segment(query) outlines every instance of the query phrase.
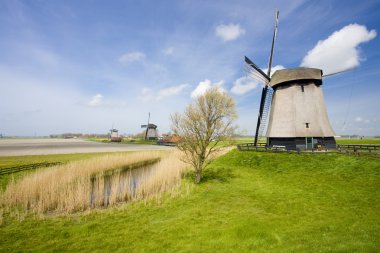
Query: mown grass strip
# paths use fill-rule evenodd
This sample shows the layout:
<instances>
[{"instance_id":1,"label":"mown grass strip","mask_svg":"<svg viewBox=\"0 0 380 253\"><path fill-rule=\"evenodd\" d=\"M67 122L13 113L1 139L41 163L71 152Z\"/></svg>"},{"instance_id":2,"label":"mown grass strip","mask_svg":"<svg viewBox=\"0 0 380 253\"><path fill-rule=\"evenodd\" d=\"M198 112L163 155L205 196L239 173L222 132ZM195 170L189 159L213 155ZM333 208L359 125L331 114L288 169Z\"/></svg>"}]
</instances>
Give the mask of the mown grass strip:
<instances>
[{"instance_id":1,"label":"mown grass strip","mask_svg":"<svg viewBox=\"0 0 380 253\"><path fill-rule=\"evenodd\" d=\"M10 174L22 171L35 169L43 167L48 167L63 164L62 162L53 162L51 163L47 162L43 162L41 163L35 163L17 166L7 167L0 169L0 175L3 175Z\"/></svg>"}]
</instances>

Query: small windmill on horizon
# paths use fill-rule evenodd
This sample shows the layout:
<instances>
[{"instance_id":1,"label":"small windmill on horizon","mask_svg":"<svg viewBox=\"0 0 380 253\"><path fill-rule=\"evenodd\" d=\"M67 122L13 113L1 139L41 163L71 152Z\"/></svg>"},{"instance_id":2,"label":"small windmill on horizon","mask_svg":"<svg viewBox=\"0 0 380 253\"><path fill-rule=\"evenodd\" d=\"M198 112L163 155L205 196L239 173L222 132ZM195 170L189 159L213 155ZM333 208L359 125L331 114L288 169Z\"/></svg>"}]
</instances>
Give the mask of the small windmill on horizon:
<instances>
[{"instance_id":1,"label":"small windmill on horizon","mask_svg":"<svg viewBox=\"0 0 380 253\"><path fill-rule=\"evenodd\" d=\"M148 117L148 121L147 125L141 125L141 128L145 128L146 130L144 134L144 139L147 140L157 140L159 136L157 128L157 125L150 123L150 113L149 111Z\"/></svg>"},{"instance_id":2,"label":"small windmill on horizon","mask_svg":"<svg viewBox=\"0 0 380 253\"><path fill-rule=\"evenodd\" d=\"M271 77L272 64L274 49L278 26L279 11L276 11L275 20L275 26L269 60L267 74L247 57L245 57L246 68L249 76L259 82L264 84L262 91L255 135L254 144L256 147L260 137L266 136L268 147L279 146L284 146L288 149L312 149L318 146L326 148L336 148L335 134L330 124L328 117L321 86L322 84L323 70L314 68L298 68L277 70Z\"/></svg>"}]
</instances>

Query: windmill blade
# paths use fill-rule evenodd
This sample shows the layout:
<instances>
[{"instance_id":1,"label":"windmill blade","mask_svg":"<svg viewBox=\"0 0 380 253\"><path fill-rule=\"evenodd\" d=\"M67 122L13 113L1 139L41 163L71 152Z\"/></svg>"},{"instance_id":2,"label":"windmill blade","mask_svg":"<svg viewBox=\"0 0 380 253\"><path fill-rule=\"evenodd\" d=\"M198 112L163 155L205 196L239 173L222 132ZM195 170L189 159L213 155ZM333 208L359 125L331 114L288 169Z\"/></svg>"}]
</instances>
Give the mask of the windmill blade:
<instances>
[{"instance_id":1,"label":"windmill blade","mask_svg":"<svg viewBox=\"0 0 380 253\"><path fill-rule=\"evenodd\" d=\"M268 71L267 76L271 77L271 70L273 57L275 41L277 36L278 24L279 11L277 9L275 17L275 23L274 32L272 40L271 50L270 55L268 67Z\"/></svg>"},{"instance_id":2,"label":"windmill blade","mask_svg":"<svg viewBox=\"0 0 380 253\"><path fill-rule=\"evenodd\" d=\"M265 85L269 83L269 81L263 76L259 73L258 72L254 72L251 67L250 67L247 65L246 64L244 68L246 75L247 76L248 76L253 79L260 83L264 84Z\"/></svg>"},{"instance_id":3,"label":"windmill blade","mask_svg":"<svg viewBox=\"0 0 380 253\"><path fill-rule=\"evenodd\" d=\"M147 128L148 125L141 125L141 128Z\"/></svg>"},{"instance_id":4,"label":"windmill blade","mask_svg":"<svg viewBox=\"0 0 380 253\"><path fill-rule=\"evenodd\" d=\"M258 72L268 80L268 82L262 90L262 95L261 95L259 112L257 122L256 129L255 133L254 146L257 146L258 139L260 134L260 129L262 129L262 132L266 127L267 117L269 114L269 110L271 103L271 95L270 98L267 97L269 84L270 80L272 63L276 36L277 35L278 23L279 12L277 9L275 17L275 24L270 54L268 66L268 71L266 76L264 72L255 65L249 65L252 66ZM253 64L252 60L249 62ZM249 60L247 57L245 58Z\"/></svg>"},{"instance_id":5,"label":"windmill blade","mask_svg":"<svg viewBox=\"0 0 380 253\"><path fill-rule=\"evenodd\" d=\"M267 84L270 82L270 78L254 63L246 56L245 57L245 62L247 65L246 70L248 71L248 75L254 79L262 83Z\"/></svg>"},{"instance_id":6,"label":"windmill blade","mask_svg":"<svg viewBox=\"0 0 380 253\"><path fill-rule=\"evenodd\" d=\"M345 70L332 73L327 74L323 74L322 77L326 77L339 74L352 70L354 68L350 68L350 69Z\"/></svg>"}]
</instances>

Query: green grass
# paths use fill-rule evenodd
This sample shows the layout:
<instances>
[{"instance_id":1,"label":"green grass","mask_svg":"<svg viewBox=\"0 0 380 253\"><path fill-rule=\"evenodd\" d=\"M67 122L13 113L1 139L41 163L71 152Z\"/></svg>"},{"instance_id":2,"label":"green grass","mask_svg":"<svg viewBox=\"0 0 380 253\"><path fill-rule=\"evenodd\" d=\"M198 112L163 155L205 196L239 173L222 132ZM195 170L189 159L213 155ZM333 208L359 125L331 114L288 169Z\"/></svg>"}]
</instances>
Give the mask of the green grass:
<instances>
[{"instance_id":1,"label":"green grass","mask_svg":"<svg viewBox=\"0 0 380 253\"><path fill-rule=\"evenodd\" d=\"M203 182L185 194L173 198L163 197L160 202L136 203L123 205L117 208L64 217L50 217L40 221L31 217L19 222L5 216L0 229L0 252L22 251L57 252L67 251L72 252L232 252L378 252L380 248L380 159L376 157L361 157L329 154L325 155L303 155L241 152L234 150L215 161L205 172ZM187 175L183 182L189 183L192 175Z\"/></svg>"},{"instance_id":2,"label":"green grass","mask_svg":"<svg viewBox=\"0 0 380 253\"><path fill-rule=\"evenodd\" d=\"M376 144L380 144L380 138L372 138L354 139L340 138L336 138L337 145L338 144L369 144L371 145Z\"/></svg>"}]
</instances>

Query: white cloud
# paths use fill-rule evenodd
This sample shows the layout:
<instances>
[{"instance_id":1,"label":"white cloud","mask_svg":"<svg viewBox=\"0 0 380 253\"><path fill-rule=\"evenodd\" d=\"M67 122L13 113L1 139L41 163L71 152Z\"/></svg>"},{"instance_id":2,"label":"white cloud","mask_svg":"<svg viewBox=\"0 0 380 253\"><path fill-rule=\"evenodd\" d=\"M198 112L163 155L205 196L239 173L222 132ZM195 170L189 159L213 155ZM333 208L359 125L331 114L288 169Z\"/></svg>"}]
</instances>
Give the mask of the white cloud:
<instances>
[{"instance_id":1,"label":"white cloud","mask_svg":"<svg viewBox=\"0 0 380 253\"><path fill-rule=\"evenodd\" d=\"M119 63L120 62L124 64L133 63L131 62L136 62L144 60L146 56L145 55L144 53L136 51L136 52L127 53L122 55L119 59Z\"/></svg>"},{"instance_id":2,"label":"white cloud","mask_svg":"<svg viewBox=\"0 0 380 253\"><path fill-rule=\"evenodd\" d=\"M215 34L219 37L222 38L223 41L228 41L237 39L240 36L245 34L245 30L242 28L241 28L239 24L230 24L226 25L222 24L220 25L218 25L215 30Z\"/></svg>"},{"instance_id":3,"label":"white cloud","mask_svg":"<svg viewBox=\"0 0 380 253\"><path fill-rule=\"evenodd\" d=\"M369 119L364 119L361 117L356 117L355 120L355 122L359 122L359 123L363 122L367 124L371 122Z\"/></svg>"},{"instance_id":4,"label":"white cloud","mask_svg":"<svg viewBox=\"0 0 380 253\"><path fill-rule=\"evenodd\" d=\"M242 95L254 89L258 86L258 82L255 80L249 77L242 77L234 81L234 84L232 88L231 87L231 92L237 95Z\"/></svg>"},{"instance_id":5,"label":"white cloud","mask_svg":"<svg viewBox=\"0 0 380 253\"><path fill-rule=\"evenodd\" d=\"M181 84L177 86L174 86L159 90L158 94L157 95L156 100L160 100L166 97L172 96L176 95L180 93L190 85L187 84Z\"/></svg>"},{"instance_id":6,"label":"white cloud","mask_svg":"<svg viewBox=\"0 0 380 253\"><path fill-rule=\"evenodd\" d=\"M189 86L188 84L179 84L181 85L173 86L159 90L156 92L149 88L143 88L143 89L140 96L139 95L139 99L146 102L149 101L159 101L165 98L177 95L179 94Z\"/></svg>"},{"instance_id":7,"label":"white cloud","mask_svg":"<svg viewBox=\"0 0 380 253\"><path fill-rule=\"evenodd\" d=\"M169 47L163 50L163 52L164 54L168 55L172 55L174 52L174 47Z\"/></svg>"},{"instance_id":8,"label":"white cloud","mask_svg":"<svg viewBox=\"0 0 380 253\"><path fill-rule=\"evenodd\" d=\"M100 106L102 103L103 99L103 95L99 94L96 94L96 95L92 97L92 98L88 104L90 106L96 107L94 106Z\"/></svg>"},{"instance_id":9,"label":"white cloud","mask_svg":"<svg viewBox=\"0 0 380 253\"><path fill-rule=\"evenodd\" d=\"M363 120L364 119L360 117L356 117L355 120L357 122L362 122Z\"/></svg>"},{"instance_id":10,"label":"white cloud","mask_svg":"<svg viewBox=\"0 0 380 253\"><path fill-rule=\"evenodd\" d=\"M328 74L351 69L357 67L363 59L360 57L358 47L361 43L367 42L375 38L377 34L375 30L368 31L365 26L357 24L350 24L337 31L330 35L327 39L318 41L317 45L309 51L302 61L301 66L306 67L310 67L321 68L324 72L324 74Z\"/></svg>"},{"instance_id":11,"label":"white cloud","mask_svg":"<svg viewBox=\"0 0 380 253\"><path fill-rule=\"evenodd\" d=\"M195 88L191 94L191 98L195 98L202 95L209 89L214 86L218 87L219 91L224 92L225 92L225 89L223 88L224 80L218 81L220 82L212 83L210 80L206 79L206 80L200 82L196 88Z\"/></svg>"},{"instance_id":12,"label":"white cloud","mask_svg":"<svg viewBox=\"0 0 380 253\"><path fill-rule=\"evenodd\" d=\"M273 74L278 70L285 69L285 67L281 65L277 65L271 68L271 72L270 76L271 78ZM265 69L262 69L265 74L267 74L268 70L268 68L263 68Z\"/></svg>"}]
</instances>

